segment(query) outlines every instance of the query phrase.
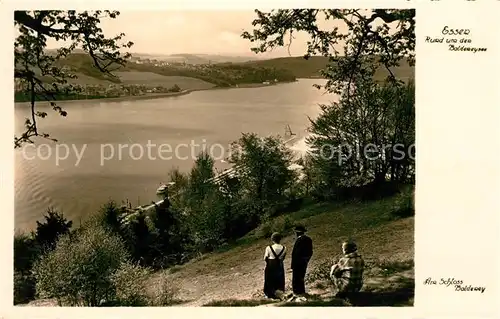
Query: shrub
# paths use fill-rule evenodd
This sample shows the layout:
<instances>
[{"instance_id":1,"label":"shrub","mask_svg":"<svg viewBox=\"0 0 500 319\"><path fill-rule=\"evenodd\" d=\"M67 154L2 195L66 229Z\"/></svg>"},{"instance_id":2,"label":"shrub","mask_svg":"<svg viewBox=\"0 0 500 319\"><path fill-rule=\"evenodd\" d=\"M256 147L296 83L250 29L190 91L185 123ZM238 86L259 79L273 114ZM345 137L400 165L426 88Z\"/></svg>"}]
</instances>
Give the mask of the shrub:
<instances>
[{"instance_id":1,"label":"shrub","mask_svg":"<svg viewBox=\"0 0 500 319\"><path fill-rule=\"evenodd\" d=\"M127 259L128 255L120 238L111 234L102 227L92 224L83 226L80 232L74 236L66 235L60 239L55 249L43 257L34 266L33 272L36 280L36 290L39 297L56 298L59 304L94 306L100 305L103 300L114 300L114 289L111 276Z\"/></svg>"},{"instance_id":2,"label":"shrub","mask_svg":"<svg viewBox=\"0 0 500 319\"><path fill-rule=\"evenodd\" d=\"M32 275L27 274L23 274L19 271L15 271L14 276L14 304L26 303L34 299L36 290L35 289L35 281Z\"/></svg>"},{"instance_id":3,"label":"shrub","mask_svg":"<svg viewBox=\"0 0 500 319\"><path fill-rule=\"evenodd\" d=\"M31 268L36 259L40 256L40 248L33 236L28 234L15 234L14 239L14 267L15 271L24 272L22 273L28 272Z\"/></svg>"},{"instance_id":4,"label":"shrub","mask_svg":"<svg viewBox=\"0 0 500 319\"><path fill-rule=\"evenodd\" d=\"M274 231L274 226L272 222L273 221L267 221L260 226L260 230L258 234L260 238L270 238L270 237Z\"/></svg>"},{"instance_id":5,"label":"shrub","mask_svg":"<svg viewBox=\"0 0 500 319\"><path fill-rule=\"evenodd\" d=\"M258 234L259 238L269 238L273 232L279 232L283 235L287 235L294 226L293 220L288 216L281 216L276 218L267 220L259 226Z\"/></svg>"},{"instance_id":6,"label":"shrub","mask_svg":"<svg viewBox=\"0 0 500 319\"><path fill-rule=\"evenodd\" d=\"M398 218L403 218L407 217L414 216L415 212L414 207L414 187L408 187L403 190L396 196L394 205L391 212L392 215Z\"/></svg>"},{"instance_id":7,"label":"shrub","mask_svg":"<svg viewBox=\"0 0 500 319\"><path fill-rule=\"evenodd\" d=\"M35 282L31 273L31 269L35 261L40 257L41 251L39 246L32 234L15 234L14 239L14 304L25 303L35 298Z\"/></svg>"},{"instance_id":8,"label":"shrub","mask_svg":"<svg viewBox=\"0 0 500 319\"><path fill-rule=\"evenodd\" d=\"M306 282L311 283L327 281L331 280L329 275L330 273L331 266L333 265L334 261L331 259L325 259L317 264L314 268L309 271L306 277Z\"/></svg>"},{"instance_id":9,"label":"shrub","mask_svg":"<svg viewBox=\"0 0 500 319\"><path fill-rule=\"evenodd\" d=\"M162 274L156 281L152 286L152 292L149 298L149 306L166 306L171 305L176 302L175 296L177 295L178 291L177 287L173 285L171 281L167 277L165 274Z\"/></svg>"}]
</instances>

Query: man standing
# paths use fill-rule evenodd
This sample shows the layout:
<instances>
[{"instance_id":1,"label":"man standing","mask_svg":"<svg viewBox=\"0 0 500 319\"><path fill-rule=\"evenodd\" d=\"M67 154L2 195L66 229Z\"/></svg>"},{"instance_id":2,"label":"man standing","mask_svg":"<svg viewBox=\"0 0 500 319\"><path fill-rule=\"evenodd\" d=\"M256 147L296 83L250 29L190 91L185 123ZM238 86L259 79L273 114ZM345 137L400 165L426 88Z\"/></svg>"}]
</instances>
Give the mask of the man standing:
<instances>
[{"instance_id":1,"label":"man standing","mask_svg":"<svg viewBox=\"0 0 500 319\"><path fill-rule=\"evenodd\" d=\"M294 229L297 237L292 251L292 258L291 262L292 274L292 288L294 295L300 295L305 294L305 283L304 281L308 263L312 257L313 251L312 242L311 238L305 235L306 229L302 226L298 226Z\"/></svg>"}]
</instances>

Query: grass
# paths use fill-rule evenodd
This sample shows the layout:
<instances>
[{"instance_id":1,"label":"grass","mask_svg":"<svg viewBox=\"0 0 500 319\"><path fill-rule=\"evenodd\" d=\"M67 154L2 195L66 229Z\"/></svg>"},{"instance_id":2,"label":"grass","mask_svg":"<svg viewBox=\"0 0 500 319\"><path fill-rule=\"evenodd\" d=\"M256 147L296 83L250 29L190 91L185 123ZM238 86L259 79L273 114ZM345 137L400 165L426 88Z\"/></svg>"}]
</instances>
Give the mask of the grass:
<instances>
[{"instance_id":1,"label":"grass","mask_svg":"<svg viewBox=\"0 0 500 319\"><path fill-rule=\"evenodd\" d=\"M382 295L396 305L413 305L412 293L414 246L414 217L394 218L392 213L398 196L370 202L329 204L325 203L309 205L298 211L286 215L290 223L301 223L308 229L308 234L313 240L314 252L306 279L309 293L319 296L299 305L306 306L338 306L338 301L333 300L328 294L330 285L328 275L332 262L341 253L341 244L344 239L351 238L357 242L360 251L366 262L366 285L363 299L359 303L377 306L383 303ZM262 226L237 241L222 248L215 252L207 254L174 269L169 274L179 287L185 287L180 293L180 298L194 300L186 305L194 306L210 305L215 306L263 306L262 291L264 263L262 259L265 246L269 244L269 239L261 237ZM288 255L285 259L286 279L288 292L291 280L290 265L290 257ZM294 238L292 234L286 234L282 242L290 251L293 246ZM280 226L281 217L271 220L271 224Z\"/></svg>"},{"instance_id":2,"label":"grass","mask_svg":"<svg viewBox=\"0 0 500 319\"><path fill-rule=\"evenodd\" d=\"M253 299L243 300L231 299L227 299L225 300L218 300L209 302L203 305L205 307L252 307L269 304L275 303L276 301L269 299Z\"/></svg>"},{"instance_id":3,"label":"grass","mask_svg":"<svg viewBox=\"0 0 500 319\"><path fill-rule=\"evenodd\" d=\"M114 72L120 79L122 84L128 84L155 86L171 87L177 85L182 89L193 90L202 89L206 89L214 87L214 85L205 81L198 79L190 77L178 76L166 76L150 72L129 71L125 72Z\"/></svg>"},{"instance_id":4,"label":"grass","mask_svg":"<svg viewBox=\"0 0 500 319\"><path fill-rule=\"evenodd\" d=\"M331 286L326 278L328 277L326 269L321 270L326 273L326 276L316 277L321 279L309 279L307 283L315 293L306 295L307 300L302 302L279 302L267 299L248 299L244 300L230 299L211 301L203 306L233 306L251 307L269 305L280 307L343 307L347 306L364 307L368 306L372 307L389 306L413 306L414 296L414 280L412 276L408 276L408 271L412 270L414 266L413 260L407 260L405 261L384 261L367 263L366 271L368 279L363 288L357 295L345 300L333 297L330 292ZM374 269L383 270L381 272Z\"/></svg>"},{"instance_id":5,"label":"grass","mask_svg":"<svg viewBox=\"0 0 500 319\"><path fill-rule=\"evenodd\" d=\"M240 307L275 306L412 306L414 295L414 217L394 218L392 213L399 196L363 203L312 204L296 212L287 214L290 222L303 224L308 230L308 234L313 240L314 252L306 278L306 288L310 296L306 302L283 303L263 298L262 290L264 263L262 258L265 246L269 244L269 239L261 238L260 227L234 243L212 253L199 256L183 265L153 274L149 286L156 292L159 279L164 278L180 289L175 293L175 300L182 300L185 306ZM357 243L361 254L365 260L365 283L359 296L346 302L332 297L328 275L334 258L340 255L341 243L345 238L353 238ZM291 273L287 271L290 267L290 257L286 256L285 261L287 293L290 289ZM281 242L291 250L294 240L293 236L287 234Z\"/></svg>"}]
</instances>

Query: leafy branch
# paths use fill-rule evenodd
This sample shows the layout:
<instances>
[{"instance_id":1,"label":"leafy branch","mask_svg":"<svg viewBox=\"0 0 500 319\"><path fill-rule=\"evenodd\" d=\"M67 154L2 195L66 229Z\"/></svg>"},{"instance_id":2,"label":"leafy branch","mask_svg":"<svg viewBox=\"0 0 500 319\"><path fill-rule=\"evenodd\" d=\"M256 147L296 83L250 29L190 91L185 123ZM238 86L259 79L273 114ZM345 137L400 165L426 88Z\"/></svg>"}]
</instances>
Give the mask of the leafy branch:
<instances>
[{"instance_id":1,"label":"leafy branch","mask_svg":"<svg viewBox=\"0 0 500 319\"><path fill-rule=\"evenodd\" d=\"M125 65L130 53L122 54L121 49L131 48L132 42L121 43L124 33L109 38L104 35L103 31L99 26L102 18L116 18L120 13L116 11L87 11L79 12L72 10L67 11L52 10L48 11L14 11L14 24L18 32L14 47L15 68L14 73L15 84L30 96L31 118L26 119L24 132L19 136L14 138L14 148L20 147L25 143L34 143L32 137L44 137L57 142L46 133L40 133L38 126L37 119L46 117L48 113L36 111L36 101L41 100L49 101L54 110L62 116L68 115L57 103L57 96L62 93L76 92L76 88L68 83L68 79L73 79L77 77L58 63L68 56L77 48L81 48L92 58L94 67L111 78L117 78L112 73L117 67ZM48 39L67 42L69 46L60 48L54 55L46 50Z\"/></svg>"}]
</instances>

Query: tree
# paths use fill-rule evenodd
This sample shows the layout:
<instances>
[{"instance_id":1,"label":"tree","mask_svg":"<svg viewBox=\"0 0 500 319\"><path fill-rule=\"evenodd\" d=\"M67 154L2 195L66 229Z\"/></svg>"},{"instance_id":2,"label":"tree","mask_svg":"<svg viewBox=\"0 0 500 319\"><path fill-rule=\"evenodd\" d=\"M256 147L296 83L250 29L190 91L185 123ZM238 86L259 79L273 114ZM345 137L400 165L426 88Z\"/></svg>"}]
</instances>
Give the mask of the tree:
<instances>
[{"instance_id":1,"label":"tree","mask_svg":"<svg viewBox=\"0 0 500 319\"><path fill-rule=\"evenodd\" d=\"M33 271L36 282L37 294L43 298L56 298L60 304L68 304L72 306L82 305L87 306L99 306L103 300L108 301L116 299L112 276L128 258L128 254L123 243L119 237L109 232L101 226L94 223L82 226L80 233L63 236L54 250L43 256L35 265Z\"/></svg>"},{"instance_id":2,"label":"tree","mask_svg":"<svg viewBox=\"0 0 500 319\"><path fill-rule=\"evenodd\" d=\"M398 78L394 70L403 60L413 67L415 60L415 10L383 9L366 10L356 9L295 9L291 10L273 10L267 13L256 10L257 17L253 22L254 30L242 33L242 37L257 43L254 52L263 52L278 46L290 45L295 32L305 32L310 36L304 58L319 54L329 58L329 63L321 73L327 80L325 91L342 96L340 102L322 106L321 115L315 120L311 120L311 130L314 134L309 140L313 147L313 155L306 169L307 177L315 183L313 193L320 197L331 198L339 187L361 185L369 181L383 182L389 173L391 180L402 181L412 177L413 164L405 150L403 159L395 159L393 150L385 150L385 145L401 144L406 151L414 141L414 87L409 76L405 79ZM357 148L363 149L368 144L374 144L378 149L373 160L358 155ZM320 156L325 147L330 149L330 154ZM330 28L324 26L321 22L330 22Z\"/></svg>"},{"instance_id":3,"label":"tree","mask_svg":"<svg viewBox=\"0 0 500 319\"><path fill-rule=\"evenodd\" d=\"M129 225L131 232L131 238L129 241L131 245L132 255L134 259L138 261L143 265L150 265L152 261L152 251L151 246L153 238L149 226L148 228L147 218L144 212L140 211L137 215L135 219Z\"/></svg>"},{"instance_id":4,"label":"tree","mask_svg":"<svg viewBox=\"0 0 500 319\"><path fill-rule=\"evenodd\" d=\"M200 153L196 159L193 167L190 173L189 178L188 187L189 201L192 201L191 207L196 207L200 202L204 200L207 195L210 191L215 185L212 179L215 175L214 168L214 161L208 152L204 152L206 151Z\"/></svg>"},{"instance_id":5,"label":"tree","mask_svg":"<svg viewBox=\"0 0 500 319\"><path fill-rule=\"evenodd\" d=\"M181 88L176 84L170 88L169 91L172 92L180 92L181 90Z\"/></svg>"},{"instance_id":6,"label":"tree","mask_svg":"<svg viewBox=\"0 0 500 319\"><path fill-rule=\"evenodd\" d=\"M241 36L259 44L251 50L255 52L264 52L278 46L290 45L295 32L306 32L310 37L307 51L304 56L306 59L313 55L319 54L330 58L330 63L322 73L328 81L325 87L328 91L340 94L346 89L350 91L354 86L357 80L363 78L372 78L380 67L387 71L387 80L394 82L398 82L392 68L398 65L402 59L406 59L410 65L414 65L415 57L415 9L376 9L372 10L350 9L289 9L285 10L273 10L268 13L256 10L257 17L251 24L256 28L250 32L246 31ZM334 26L329 29L320 27L318 21L331 21ZM287 44L284 43L287 36L289 40Z\"/></svg>"},{"instance_id":7,"label":"tree","mask_svg":"<svg viewBox=\"0 0 500 319\"><path fill-rule=\"evenodd\" d=\"M411 147L415 141L415 92L413 82L409 82L404 86L378 83L371 81L362 82L358 80L358 85L353 91L351 98L347 98L347 93L343 94L339 102L322 106L322 113L313 122L310 130L313 134L308 140L314 155L312 165L322 178L319 182L326 187L325 191L331 195L336 188L360 186L372 183L380 185L388 179L394 182L406 182L412 179L414 163L411 152Z\"/></svg>"},{"instance_id":8,"label":"tree","mask_svg":"<svg viewBox=\"0 0 500 319\"><path fill-rule=\"evenodd\" d=\"M121 226L120 217L121 209L114 200L109 200L106 204L102 205L97 215L97 217L104 227L113 232L120 235L121 233Z\"/></svg>"},{"instance_id":9,"label":"tree","mask_svg":"<svg viewBox=\"0 0 500 319\"><path fill-rule=\"evenodd\" d=\"M77 87L68 84L68 79L77 77L70 70L61 66L59 62L70 55L76 48L80 48L91 57L95 68L110 78L116 78L111 72L118 67L125 64L130 53L122 54L120 48L130 48L133 44L132 42L122 43L123 33L111 38L106 37L99 25L102 18L115 18L119 15L118 11L90 11L77 12L73 10L66 11L52 10L48 11L14 11L14 24L18 32L14 47L15 68L13 77L20 87L24 87L30 98L31 118L27 118L25 122L25 131L19 136L14 138L14 148L20 147L25 143L34 143L32 137L42 137L57 141L48 134L40 131L36 119L46 117L48 113L36 111L36 101L41 100L49 101L54 110L62 116L68 115L56 102L58 95L75 93L79 91ZM62 47L55 53L51 53L46 49L48 39L70 43L67 47Z\"/></svg>"},{"instance_id":10,"label":"tree","mask_svg":"<svg viewBox=\"0 0 500 319\"><path fill-rule=\"evenodd\" d=\"M160 264L156 266L162 266L166 263L176 262L180 261L181 253L183 252L184 234L182 230L181 223L178 213L171 205L168 194L160 205L155 205L155 211L152 217L152 221L156 231L155 234L153 248L155 251L154 256Z\"/></svg>"},{"instance_id":11,"label":"tree","mask_svg":"<svg viewBox=\"0 0 500 319\"><path fill-rule=\"evenodd\" d=\"M253 207L253 213L256 214L257 219L263 218L265 213L274 214L274 210L282 203L285 197L285 191L291 186L294 181L295 176L293 172L287 168L292 164L293 155L292 151L285 146L280 138L271 136L263 138L259 138L256 134L248 134L244 133L240 139L233 145L238 151L231 154L230 162L234 165L236 175L240 181L241 185L243 200Z\"/></svg>"},{"instance_id":12,"label":"tree","mask_svg":"<svg viewBox=\"0 0 500 319\"><path fill-rule=\"evenodd\" d=\"M187 196L188 214L187 218L191 231L191 235L198 250L203 251L211 250L221 243L224 238L222 237L224 230L226 217L224 208L225 208L219 188L213 179L215 176L214 165L214 161L208 152L203 151L198 156L190 173L187 190Z\"/></svg>"}]
</instances>

